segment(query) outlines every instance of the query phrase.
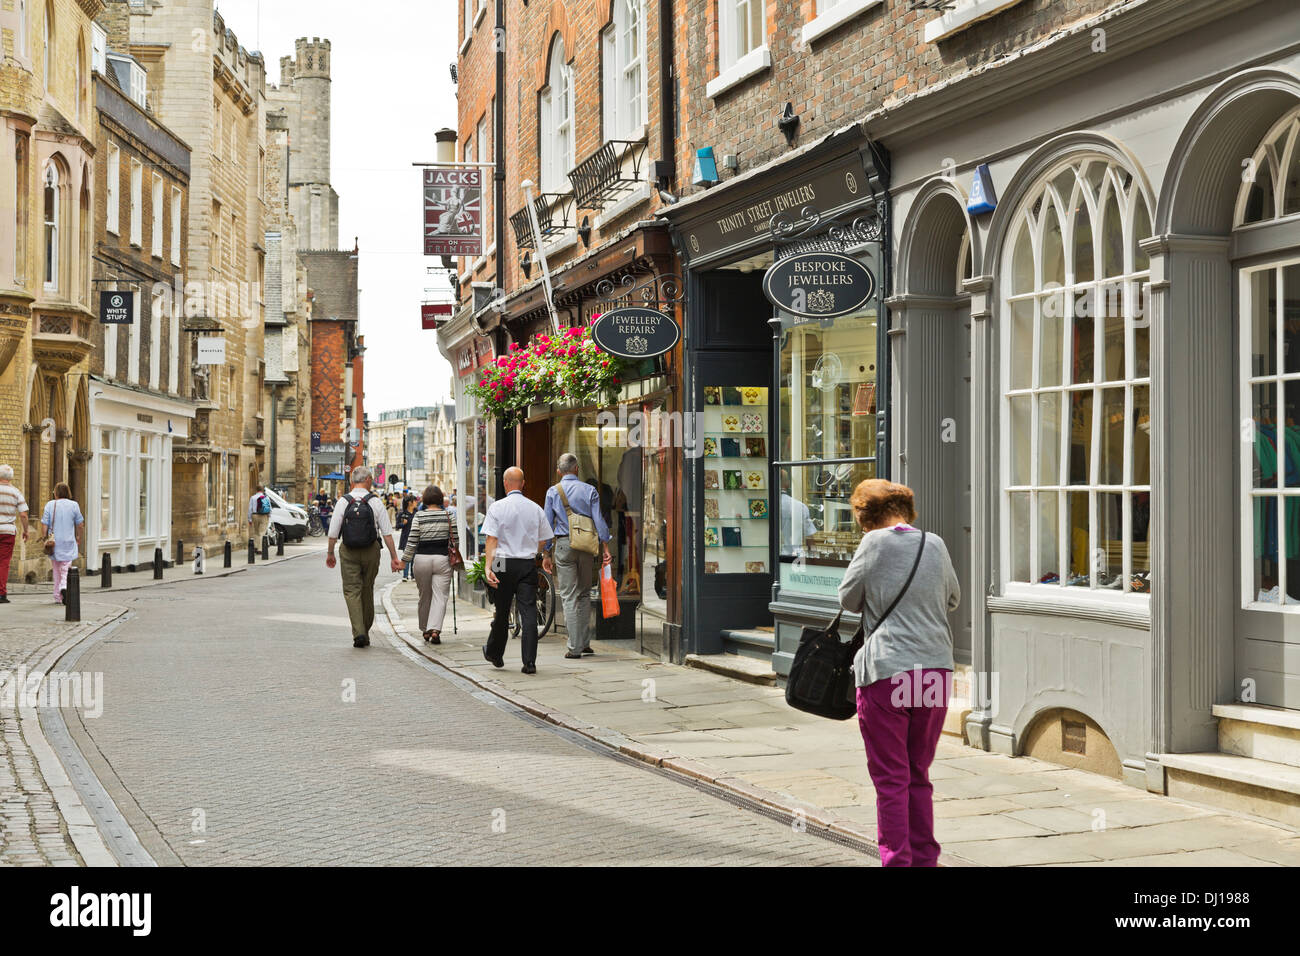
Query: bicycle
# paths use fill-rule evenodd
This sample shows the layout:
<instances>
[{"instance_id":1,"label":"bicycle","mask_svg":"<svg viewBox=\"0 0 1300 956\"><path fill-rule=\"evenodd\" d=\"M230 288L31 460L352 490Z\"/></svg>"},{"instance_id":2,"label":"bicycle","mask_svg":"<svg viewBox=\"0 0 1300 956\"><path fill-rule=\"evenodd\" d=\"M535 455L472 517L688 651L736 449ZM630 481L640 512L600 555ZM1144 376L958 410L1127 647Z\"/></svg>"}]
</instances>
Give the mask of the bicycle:
<instances>
[{"instance_id":1,"label":"bicycle","mask_svg":"<svg viewBox=\"0 0 1300 956\"><path fill-rule=\"evenodd\" d=\"M307 534L313 537L317 537L325 534L327 529L324 517L320 512L318 507L313 505L310 510L308 519Z\"/></svg>"},{"instance_id":2,"label":"bicycle","mask_svg":"<svg viewBox=\"0 0 1300 956\"><path fill-rule=\"evenodd\" d=\"M540 566L537 570L538 580L536 594L537 622L538 641L546 635L554 622L556 607L556 587L553 575ZM522 631L522 625L519 618L518 603L512 601L509 622L511 639L518 638Z\"/></svg>"}]
</instances>

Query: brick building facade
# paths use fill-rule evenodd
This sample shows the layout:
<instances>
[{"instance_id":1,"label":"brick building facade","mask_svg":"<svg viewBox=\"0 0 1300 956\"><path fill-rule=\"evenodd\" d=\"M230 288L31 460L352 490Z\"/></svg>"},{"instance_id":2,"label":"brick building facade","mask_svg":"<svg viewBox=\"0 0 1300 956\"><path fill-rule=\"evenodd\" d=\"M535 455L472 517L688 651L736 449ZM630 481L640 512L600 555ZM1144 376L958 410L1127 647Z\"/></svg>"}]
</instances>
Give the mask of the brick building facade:
<instances>
[{"instance_id":1,"label":"brick building facade","mask_svg":"<svg viewBox=\"0 0 1300 956\"><path fill-rule=\"evenodd\" d=\"M39 3L0 2L0 195L16 197L16 203L0 207L0 461L14 467L15 481L37 516L58 482L69 481L83 510L87 507L85 469L91 452L88 407L89 354L94 347L91 270L95 195L94 168L96 128L91 62L92 22L104 7L99 0L51 0ZM51 569L39 546L17 542L10 570L11 580L47 580Z\"/></svg>"}]
</instances>

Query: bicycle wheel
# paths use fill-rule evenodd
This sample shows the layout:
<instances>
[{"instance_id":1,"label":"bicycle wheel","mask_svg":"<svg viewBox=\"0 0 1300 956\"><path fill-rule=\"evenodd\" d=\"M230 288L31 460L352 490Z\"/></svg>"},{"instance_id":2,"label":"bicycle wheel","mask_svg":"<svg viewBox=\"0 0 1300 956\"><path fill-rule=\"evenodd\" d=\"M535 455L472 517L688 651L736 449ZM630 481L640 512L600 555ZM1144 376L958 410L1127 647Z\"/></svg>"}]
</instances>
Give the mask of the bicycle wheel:
<instances>
[{"instance_id":1,"label":"bicycle wheel","mask_svg":"<svg viewBox=\"0 0 1300 956\"><path fill-rule=\"evenodd\" d=\"M538 635L539 640L547 634L554 621L556 589L553 576L540 568L536 600L537 608Z\"/></svg>"}]
</instances>

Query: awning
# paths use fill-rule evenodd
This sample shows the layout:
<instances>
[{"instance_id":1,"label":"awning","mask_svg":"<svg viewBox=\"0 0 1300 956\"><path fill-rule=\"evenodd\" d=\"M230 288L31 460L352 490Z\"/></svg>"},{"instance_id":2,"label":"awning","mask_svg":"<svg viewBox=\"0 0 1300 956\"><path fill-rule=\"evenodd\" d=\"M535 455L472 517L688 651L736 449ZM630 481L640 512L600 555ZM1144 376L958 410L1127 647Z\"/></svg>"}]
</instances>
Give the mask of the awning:
<instances>
[{"instance_id":1,"label":"awning","mask_svg":"<svg viewBox=\"0 0 1300 956\"><path fill-rule=\"evenodd\" d=\"M325 475L319 476L320 480L346 480L347 476L345 474L337 472L332 472Z\"/></svg>"}]
</instances>

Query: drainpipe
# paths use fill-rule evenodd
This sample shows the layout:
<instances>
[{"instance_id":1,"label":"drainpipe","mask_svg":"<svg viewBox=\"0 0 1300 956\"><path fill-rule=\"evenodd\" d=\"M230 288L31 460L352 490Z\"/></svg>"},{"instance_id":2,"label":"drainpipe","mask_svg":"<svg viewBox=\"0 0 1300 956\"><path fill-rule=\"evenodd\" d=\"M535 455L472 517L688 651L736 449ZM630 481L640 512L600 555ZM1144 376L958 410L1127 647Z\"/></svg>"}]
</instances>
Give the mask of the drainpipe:
<instances>
[{"instance_id":1,"label":"drainpipe","mask_svg":"<svg viewBox=\"0 0 1300 956\"><path fill-rule=\"evenodd\" d=\"M676 106L674 26L673 0L659 0L660 73L660 97L661 101L660 146L661 160L671 163L675 180L676 138Z\"/></svg>"},{"instance_id":2,"label":"drainpipe","mask_svg":"<svg viewBox=\"0 0 1300 956\"><path fill-rule=\"evenodd\" d=\"M506 45L504 41L506 25L506 0L496 0L494 46L496 51L494 108L494 234L496 246L495 265L496 285L505 292L507 285L505 263L506 224L507 220L504 204L506 177L505 151L503 145L505 137L506 79ZM502 461L505 442L505 430L503 422L499 419L493 423L496 452L492 494L498 499L504 496L503 475L506 466ZM498 327L495 337L500 344L505 342L504 321Z\"/></svg>"}]
</instances>

